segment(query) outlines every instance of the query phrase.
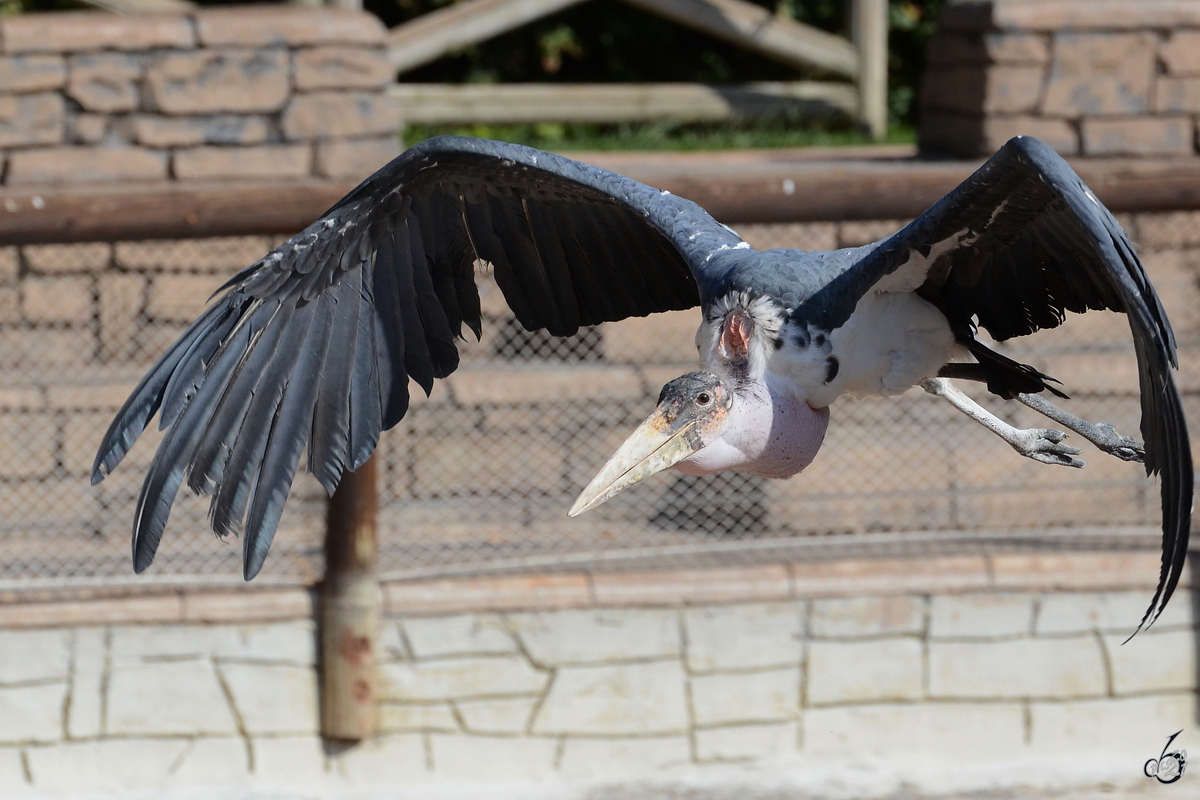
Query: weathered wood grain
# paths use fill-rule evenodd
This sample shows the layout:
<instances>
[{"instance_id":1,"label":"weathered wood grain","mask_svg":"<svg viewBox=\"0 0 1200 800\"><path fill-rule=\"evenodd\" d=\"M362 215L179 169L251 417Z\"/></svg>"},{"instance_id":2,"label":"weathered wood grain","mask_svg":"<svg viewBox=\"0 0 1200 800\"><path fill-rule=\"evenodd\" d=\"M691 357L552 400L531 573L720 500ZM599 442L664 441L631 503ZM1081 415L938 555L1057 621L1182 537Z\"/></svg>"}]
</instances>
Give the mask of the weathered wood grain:
<instances>
[{"instance_id":1,"label":"weathered wood grain","mask_svg":"<svg viewBox=\"0 0 1200 800\"><path fill-rule=\"evenodd\" d=\"M766 82L724 86L684 83L597 84L501 84L497 85L395 84L388 90L401 109L404 120L411 124L559 122L582 123L607 123L667 119L685 122L714 121L798 110L811 116L826 117L840 112L853 117L858 111L858 97L854 86L848 83L801 81L797 82Z\"/></svg>"}]
</instances>

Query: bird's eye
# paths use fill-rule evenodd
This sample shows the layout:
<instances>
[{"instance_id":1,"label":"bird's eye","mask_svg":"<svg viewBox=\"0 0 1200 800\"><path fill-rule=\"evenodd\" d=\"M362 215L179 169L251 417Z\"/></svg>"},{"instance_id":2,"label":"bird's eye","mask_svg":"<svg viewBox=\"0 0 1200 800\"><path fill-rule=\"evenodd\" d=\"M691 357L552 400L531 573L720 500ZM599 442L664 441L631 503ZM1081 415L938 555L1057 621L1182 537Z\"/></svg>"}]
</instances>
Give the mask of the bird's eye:
<instances>
[{"instance_id":1,"label":"bird's eye","mask_svg":"<svg viewBox=\"0 0 1200 800\"><path fill-rule=\"evenodd\" d=\"M696 397L696 401L698 405L704 406L710 404L712 401L712 396L707 392L700 392Z\"/></svg>"}]
</instances>

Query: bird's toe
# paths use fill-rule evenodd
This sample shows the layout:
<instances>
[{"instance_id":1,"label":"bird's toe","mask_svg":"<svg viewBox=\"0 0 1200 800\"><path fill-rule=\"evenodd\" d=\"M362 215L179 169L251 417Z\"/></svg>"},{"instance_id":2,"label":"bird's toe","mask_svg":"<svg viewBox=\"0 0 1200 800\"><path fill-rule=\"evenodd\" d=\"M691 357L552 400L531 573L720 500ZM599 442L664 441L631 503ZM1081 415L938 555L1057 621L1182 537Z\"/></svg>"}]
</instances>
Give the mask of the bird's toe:
<instances>
[{"instance_id":1,"label":"bird's toe","mask_svg":"<svg viewBox=\"0 0 1200 800\"><path fill-rule=\"evenodd\" d=\"M1050 429L1032 429L1018 432L1022 434L1013 445L1020 454L1042 463L1082 468L1086 462L1073 457L1080 454L1082 450L1062 443L1068 436L1063 432Z\"/></svg>"},{"instance_id":2,"label":"bird's toe","mask_svg":"<svg viewBox=\"0 0 1200 800\"><path fill-rule=\"evenodd\" d=\"M1119 433L1113 425L1108 423L1099 423L1095 426L1099 434L1094 442L1099 449L1125 461L1144 462L1145 457L1144 444L1138 440Z\"/></svg>"},{"instance_id":3,"label":"bird's toe","mask_svg":"<svg viewBox=\"0 0 1200 800\"><path fill-rule=\"evenodd\" d=\"M1077 468L1082 468L1086 466L1085 462L1067 453L1047 452L1038 452L1029 454L1029 457L1041 463L1066 466ZM1080 452L1077 449L1071 448L1076 453Z\"/></svg>"}]
</instances>

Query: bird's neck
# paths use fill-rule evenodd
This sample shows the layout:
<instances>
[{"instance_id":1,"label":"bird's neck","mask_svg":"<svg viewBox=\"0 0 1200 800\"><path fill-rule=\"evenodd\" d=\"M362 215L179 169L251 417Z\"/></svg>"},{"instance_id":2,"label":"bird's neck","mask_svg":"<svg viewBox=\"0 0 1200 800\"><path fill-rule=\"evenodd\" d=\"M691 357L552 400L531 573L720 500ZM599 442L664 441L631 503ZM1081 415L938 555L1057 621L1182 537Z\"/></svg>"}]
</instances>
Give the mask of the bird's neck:
<instances>
[{"instance_id":1,"label":"bird's neck","mask_svg":"<svg viewBox=\"0 0 1200 800\"><path fill-rule=\"evenodd\" d=\"M687 474L707 474L731 468L744 472L770 478L788 478L798 473L814 461L825 435L829 414L828 408L813 409L801 398L785 386L777 384L768 377L738 387L729 418L718 439L678 464L676 468Z\"/></svg>"}]
</instances>

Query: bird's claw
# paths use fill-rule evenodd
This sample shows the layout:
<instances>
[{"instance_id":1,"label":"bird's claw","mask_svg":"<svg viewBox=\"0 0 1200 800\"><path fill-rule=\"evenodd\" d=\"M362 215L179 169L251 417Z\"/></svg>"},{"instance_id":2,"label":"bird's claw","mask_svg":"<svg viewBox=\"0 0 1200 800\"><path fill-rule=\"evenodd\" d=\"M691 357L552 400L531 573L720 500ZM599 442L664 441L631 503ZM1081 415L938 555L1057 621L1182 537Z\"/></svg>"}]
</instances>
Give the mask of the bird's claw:
<instances>
[{"instance_id":1,"label":"bird's claw","mask_svg":"<svg viewBox=\"0 0 1200 800\"><path fill-rule=\"evenodd\" d=\"M1097 434L1091 440L1099 449L1125 461L1144 462L1145 456L1143 443L1131 437L1120 434L1112 424L1106 423L1098 423L1094 425Z\"/></svg>"},{"instance_id":2,"label":"bird's claw","mask_svg":"<svg viewBox=\"0 0 1200 800\"><path fill-rule=\"evenodd\" d=\"M1060 431L1049 429L1029 429L1018 431L1018 438L1011 444L1018 453L1041 463L1083 468L1086 464L1082 460L1072 457L1081 453L1080 449L1063 444L1068 435Z\"/></svg>"}]
</instances>

